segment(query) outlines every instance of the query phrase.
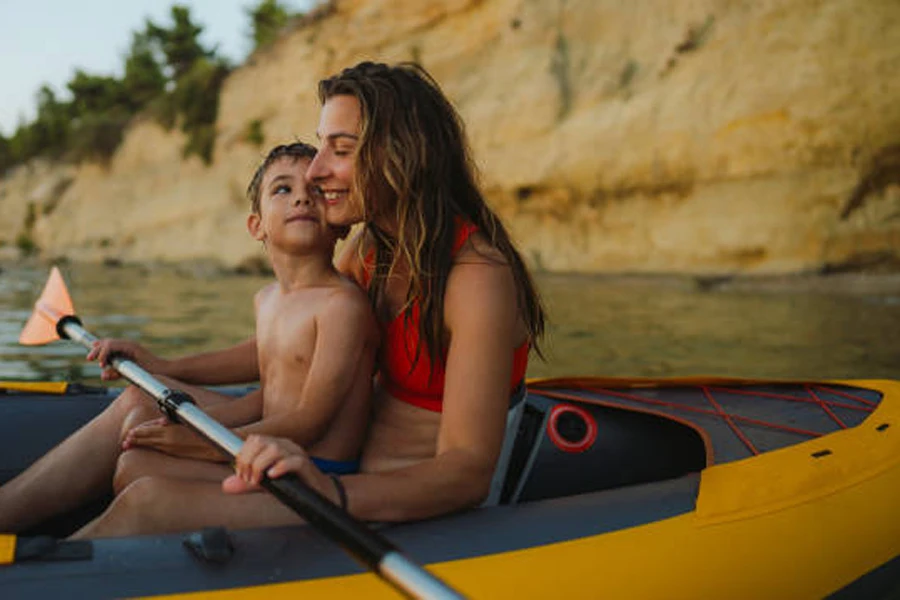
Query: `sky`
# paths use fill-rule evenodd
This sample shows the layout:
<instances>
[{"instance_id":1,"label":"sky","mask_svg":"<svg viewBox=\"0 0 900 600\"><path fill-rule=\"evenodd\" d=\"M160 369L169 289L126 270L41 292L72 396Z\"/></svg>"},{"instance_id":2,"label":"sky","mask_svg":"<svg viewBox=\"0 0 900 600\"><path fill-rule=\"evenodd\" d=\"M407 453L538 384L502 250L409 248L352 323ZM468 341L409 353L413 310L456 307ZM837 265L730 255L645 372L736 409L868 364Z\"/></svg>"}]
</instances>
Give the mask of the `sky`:
<instances>
[{"instance_id":1,"label":"sky","mask_svg":"<svg viewBox=\"0 0 900 600\"><path fill-rule=\"evenodd\" d=\"M259 0L113 0L0 0L0 132L7 136L11 135L22 117L29 121L34 118L36 92L44 84L50 85L61 99L69 97L65 85L78 67L91 74L121 76L124 54L130 45L132 32L143 29L144 19L148 17L161 26L170 26L170 7L176 3L190 6L193 22L204 26L200 41L207 47L218 46L218 52L236 63L242 62L251 49L250 21L245 8L257 5ZM304 9L311 3L307 0L281 0L281 4L293 11Z\"/></svg>"}]
</instances>

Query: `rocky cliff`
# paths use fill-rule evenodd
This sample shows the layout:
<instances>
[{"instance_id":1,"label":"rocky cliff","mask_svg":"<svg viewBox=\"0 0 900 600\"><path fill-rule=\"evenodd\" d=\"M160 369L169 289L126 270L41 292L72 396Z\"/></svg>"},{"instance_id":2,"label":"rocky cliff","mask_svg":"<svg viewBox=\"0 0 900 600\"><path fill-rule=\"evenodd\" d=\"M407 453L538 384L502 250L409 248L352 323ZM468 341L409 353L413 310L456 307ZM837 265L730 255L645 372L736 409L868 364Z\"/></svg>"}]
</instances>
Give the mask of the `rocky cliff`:
<instances>
[{"instance_id":1,"label":"rocky cliff","mask_svg":"<svg viewBox=\"0 0 900 600\"><path fill-rule=\"evenodd\" d=\"M217 260L231 266L258 259L260 251L245 232L244 186L266 147L297 137L313 139L318 111L314 85L321 78L362 59L421 61L434 75L463 114L488 197L507 222L531 264L550 270L597 272L792 273L873 263L900 264L900 4L895 0L553 0L343 0L288 33L273 46L255 54L227 79L221 99L213 165L182 159L181 133L165 131L149 120L135 121L109 165L31 165L9 173L0 190L0 236L8 251L24 230L40 248L42 256L137 261ZM261 147L248 140L251 127L265 137Z\"/></svg>"}]
</instances>

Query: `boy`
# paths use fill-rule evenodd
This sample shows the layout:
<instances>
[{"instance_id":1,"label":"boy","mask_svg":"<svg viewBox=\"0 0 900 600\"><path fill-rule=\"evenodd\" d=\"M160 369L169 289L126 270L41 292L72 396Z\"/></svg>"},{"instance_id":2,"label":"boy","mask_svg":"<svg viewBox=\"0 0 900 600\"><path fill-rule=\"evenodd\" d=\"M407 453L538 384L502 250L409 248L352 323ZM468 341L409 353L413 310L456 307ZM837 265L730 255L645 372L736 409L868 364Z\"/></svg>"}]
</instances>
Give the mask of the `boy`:
<instances>
[{"instance_id":1,"label":"boy","mask_svg":"<svg viewBox=\"0 0 900 600\"><path fill-rule=\"evenodd\" d=\"M237 400L200 388L190 388L203 399L209 414L244 437L255 432L288 438L305 447L321 470L343 474L357 471L356 459L365 433L378 333L377 325L365 294L352 282L337 273L331 261L336 240L347 233L342 229L332 228L325 223L323 207L307 193L304 175L316 149L303 143L276 146L255 173L246 193L252 205L247 225L252 236L264 244L277 279L255 296L257 349L261 389ZM219 452L185 428L172 429L164 417L141 424L127 432L122 445L126 449L149 447L178 456L225 462ZM123 473L121 464L116 484L120 489L136 478ZM99 351L88 356L105 360L104 353ZM187 388L175 382L172 387Z\"/></svg>"},{"instance_id":2,"label":"boy","mask_svg":"<svg viewBox=\"0 0 900 600\"><path fill-rule=\"evenodd\" d=\"M327 226L321 200L308 196L304 173L316 151L312 146L298 143L274 147L256 172L247 190L252 209L246 224L252 236L263 243L277 279L255 295L257 353L261 388L238 399L159 376L168 386L188 392L206 412L244 438L255 432L286 437L305 447L323 472L354 473L367 426L378 337L378 327L366 295L352 282L337 274L332 264L334 244L344 231ZM113 488L118 495L104 513L73 535L77 538L171 532L218 525L234 528L257 527L284 523L286 513L299 522L292 512L266 493L239 497L223 494L220 482L233 472L220 452L184 426L169 423L132 387L104 412L0 491L0 507L12 523L6 530L24 528L31 522L66 509L64 497L86 501L114 466ZM104 339L87 356L106 365L110 351L127 353L153 371L152 364L164 363L139 346ZM28 508L29 499L51 496L53 505ZM119 445L123 451L107 457Z\"/></svg>"}]
</instances>

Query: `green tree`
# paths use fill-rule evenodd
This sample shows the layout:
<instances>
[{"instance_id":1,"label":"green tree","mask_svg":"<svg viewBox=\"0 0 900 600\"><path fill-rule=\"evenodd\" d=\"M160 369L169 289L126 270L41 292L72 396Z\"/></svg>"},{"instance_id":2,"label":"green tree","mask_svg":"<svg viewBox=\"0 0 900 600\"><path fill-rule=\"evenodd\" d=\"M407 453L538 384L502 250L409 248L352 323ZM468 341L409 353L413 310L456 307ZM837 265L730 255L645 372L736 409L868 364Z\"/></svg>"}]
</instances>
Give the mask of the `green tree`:
<instances>
[{"instance_id":1,"label":"green tree","mask_svg":"<svg viewBox=\"0 0 900 600\"><path fill-rule=\"evenodd\" d=\"M146 34L152 39L158 42L170 71L170 78L176 81L189 72L195 63L202 58L213 58L214 51L203 48L199 41L199 35L203 31L203 27L192 22L189 7L175 4L171 8L172 27L168 29L159 26L148 19L146 23Z\"/></svg>"},{"instance_id":2,"label":"green tree","mask_svg":"<svg viewBox=\"0 0 900 600\"><path fill-rule=\"evenodd\" d=\"M146 109L169 128L177 123L188 136L184 154L198 154L207 162L211 161L214 144L219 95L222 84L231 68L224 59L217 57L215 49L207 49L198 41L204 27L193 23L188 7L176 4L171 7L171 25L159 26L148 19L142 31L133 32L130 48L124 57L124 74L121 79L87 73L79 68L67 84L72 97L68 103L58 100L52 89L44 85L36 96L37 116L32 122L21 121L11 137L0 136L0 171L39 155L62 156L75 160L108 159L120 144L125 129L135 114ZM280 9L275 2L271 8Z\"/></svg>"},{"instance_id":3,"label":"green tree","mask_svg":"<svg viewBox=\"0 0 900 600\"><path fill-rule=\"evenodd\" d=\"M72 96L73 117L77 118L92 113L97 113L126 108L128 104L124 88L122 82L112 77L86 74L82 69L77 69L74 76L67 84Z\"/></svg>"},{"instance_id":4,"label":"green tree","mask_svg":"<svg viewBox=\"0 0 900 600\"><path fill-rule=\"evenodd\" d=\"M192 21L189 8L181 5L173 5L171 9L171 26L167 28L146 20L145 34L165 59L165 69L169 76L167 88L171 90L153 102L152 110L159 122L169 128L178 122L188 137L184 150L185 157L191 154L200 155L206 163L211 162L215 138L215 124L217 116L220 87L231 68L225 60L217 56L215 49L207 49L198 40L203 28Z\"/></svg>"},{"instance_id":5,"label":"green tree","mask_svg":"<svg viewBox=\"0 0 900 600\"><path fill-rule=\"evenodd\" d=\"M291 16L287 9L276 0L263 0L255 6L245 9L251 21L254 50L272 43L277 37L290 20Z\"/></svg>"},{"instance_id":6,"label":"green tree","mask_svg":"<svg viewBox=\"0 0 900 600\"><path fill-rule=\"evenodd\" d=\"M37 152L55 157L61 156L65 151L68 139L71 116L70 104L58 101L54 92L49 86L43 85L36 95L37 105L37 117L31 125L34 144Z\"/></svg>"},{"instance_id":7,"label":"green tree","mask_svg":"<svg viewBox=\"0 0 900 600\"><path fill-rule=\"evenodd\" d=\"M20 118L17 128L9 140L9 148L12 164L16 164L27 161L37 155L39 151L35 138L32 124L25 121L24 118Z\"/></svg>"},{"instance_id":8,"label":"green tree","mask_svg":"<svg viewBox=\"0 0 900 600\"><path fill-rule=\"evenodd\" d=\"M73 127L72 134L68 145L69 157L76 161L91 160L104 162L109 160L122 140L125 129L130 119L130 115L123 110L119 110L91 113L82 116Z\"/></svg>"},{"instance_id":9,"label":"green tree","mask_svg":"<svg viewBox=\"0 0 900 600\"><path fill-rule=\"evenodd\" d=\"M0 132L0 177L9 168L15 164L13 158L9 140Z\"/></svg>"},{"instance_id":10,"label":"green tree","mask_svg":"<svg viewBox=\"0 0 900 600\"><path fill-rule=\"evenodd\" d=\"M158 47L153 38L146 32L134 32L130 49L125 58L124 75L122 83L124 94L131 110L138 111L165 92L166 78L157 56Z\"/></svg>"},{"instance_id":11,"label":"green tree","mask_svg":"<svg viewBox=\"0 0 900 600\"><path fill-rule=\"evenodd\" d=\"M230 68L223 60L203 60L196 62L191 71L179 80L173 94L174 103L181 118L181 128L189 137L184 152L185 156L195 154L201 157L207 163L211 163L215 136L214 126L217 118L220 90Z\"/></svg>"},{"instance_id":12,"label":"green tree","mask_svg":"<svg viewBox=\"0 0 900 600\"><path fill-rule=\"evenodd\" d=\"M109 160L123 137L123 133L133 113L123 82L112 77L90 75L78 69L71 81L67 84L73 96L71 106L72 120L70 124L71 131L68 145L69 157L76 161L85 160Z\"/></svg>"}]
</instances>

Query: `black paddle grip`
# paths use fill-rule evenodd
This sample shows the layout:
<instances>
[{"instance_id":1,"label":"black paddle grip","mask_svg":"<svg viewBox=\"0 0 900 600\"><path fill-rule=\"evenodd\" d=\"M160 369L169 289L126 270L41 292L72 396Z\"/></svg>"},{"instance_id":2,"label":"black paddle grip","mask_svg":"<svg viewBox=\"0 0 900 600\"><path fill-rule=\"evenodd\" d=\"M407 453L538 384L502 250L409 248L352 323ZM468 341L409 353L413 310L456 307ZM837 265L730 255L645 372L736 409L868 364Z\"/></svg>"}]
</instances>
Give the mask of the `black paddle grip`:
<instances>
[{"instance_id":1,"label":"black paddle grip","mask_svg":"<svg viewBox=\"0 0 900 600\"><path fill-rule=\"evenodd\" d=\"M264 477L260 484L325 535L341 544L353 556L364 565L378 573L381 560L387 554L398 550L386 540L373 534L361 523L300 480L293 472L275 479Z\"/></svg>"}]
</instances>

